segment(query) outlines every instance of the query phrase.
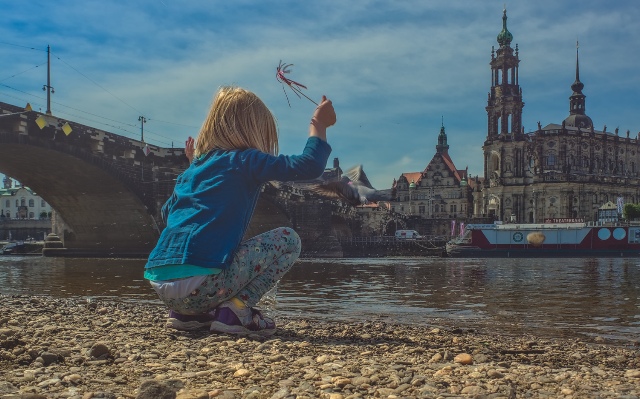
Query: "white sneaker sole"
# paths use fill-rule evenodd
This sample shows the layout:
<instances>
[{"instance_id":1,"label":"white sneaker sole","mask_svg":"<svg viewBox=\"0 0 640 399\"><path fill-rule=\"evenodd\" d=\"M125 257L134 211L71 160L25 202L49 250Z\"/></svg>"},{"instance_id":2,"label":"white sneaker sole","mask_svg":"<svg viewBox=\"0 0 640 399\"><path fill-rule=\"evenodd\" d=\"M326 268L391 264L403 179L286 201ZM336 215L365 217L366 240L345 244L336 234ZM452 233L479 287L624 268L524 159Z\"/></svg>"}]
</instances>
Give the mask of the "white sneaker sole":
<instances>
[{"instance_id":1,"label":"white sneaker sole","mask_svg":"<svg viewBox=\"0 0 640 399\"><path fill-rule=\"evenodd\" d=\"M170 328L178 330L187 331L192 331L206 328L210 328L210 322L204 322L192 321L184 322L173 318L169 318L166 323L166 328Z\"/></svg>"},{"instance_id":2,"label":"white sneaker sole","mask_svg":"<svg viewBox=\"0 0 640 399\"><path fill-rule=\"evenodd\" d=\"M243 326L239 326L235 325L231 326L217 321L212 322L210 327L210 331L219 333L223 333L237 335L248 335L269 336L273 335L276 331L276 329L266 329L254 331L248 329Z\"/></svg>"}]
</instances>

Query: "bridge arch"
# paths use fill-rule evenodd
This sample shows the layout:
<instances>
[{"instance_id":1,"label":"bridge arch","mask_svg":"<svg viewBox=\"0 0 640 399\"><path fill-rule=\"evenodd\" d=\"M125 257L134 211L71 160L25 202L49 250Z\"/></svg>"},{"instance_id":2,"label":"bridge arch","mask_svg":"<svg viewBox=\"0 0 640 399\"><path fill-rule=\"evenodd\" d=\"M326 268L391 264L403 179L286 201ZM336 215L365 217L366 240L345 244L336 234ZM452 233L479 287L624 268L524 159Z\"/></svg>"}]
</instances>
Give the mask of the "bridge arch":
<instances>
[{"instance_id":1,"label":"bridge arch","mask_svg":"<svg viewBox=\"0 0 640 399\"><path fill-rule=\"evenodd\" d=\"M158 228L144 203L124 182L94 163L56 150L26 143L8 141L6 135L0 133L0 171L15 178L32 189L52 206L56 213L57 232L62 240L67 252L73 252L77 255L101 254L102 256L117 252L120 256L129 254L134 255L146 253L153 247L158 236Z\"/></svg>"},{"instance_id":2,"label":"bridge arch","mask_svg":"<svg viewBox=\"0 0 640 399\"><path fill-rule=\"evenodd\" d=\"M65 134L61 128L63 122L55 117L0 103L0 171L18 180L36 192L55 209L52 230L59 235L64 247L56 254L68 256L146 256L155 244L161 228L157 223L159 206L168 196L175 177L188 164L183 150L174 149L162 151L157 147L146 156L143 151L145 143L70 122L71 134ZM163 154L163 160L153 153Z\"/></svg>"}]
</instances>

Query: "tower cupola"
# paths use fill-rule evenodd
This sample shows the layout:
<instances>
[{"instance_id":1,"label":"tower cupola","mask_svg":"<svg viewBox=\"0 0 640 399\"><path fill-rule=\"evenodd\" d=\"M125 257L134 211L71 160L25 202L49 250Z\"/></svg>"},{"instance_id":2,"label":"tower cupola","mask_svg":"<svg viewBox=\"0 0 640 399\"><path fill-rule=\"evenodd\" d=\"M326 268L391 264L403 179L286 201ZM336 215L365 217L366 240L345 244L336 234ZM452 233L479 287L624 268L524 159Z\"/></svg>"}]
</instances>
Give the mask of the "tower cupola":
<instances>
[{"instance_id":1,"label":"tower cupola","mask_svg":"<svg viewBox=\"0 0 640 399\"><path fill-rule=\"evenodd\" d=\"M501 47L504 46L510 46L511 41L513 40L513 36L509 31L507 28L507 21L506 8L504 8L503 13L503 27L501 31L497 36L497 40Z\"/></svg>"}]
</instances>

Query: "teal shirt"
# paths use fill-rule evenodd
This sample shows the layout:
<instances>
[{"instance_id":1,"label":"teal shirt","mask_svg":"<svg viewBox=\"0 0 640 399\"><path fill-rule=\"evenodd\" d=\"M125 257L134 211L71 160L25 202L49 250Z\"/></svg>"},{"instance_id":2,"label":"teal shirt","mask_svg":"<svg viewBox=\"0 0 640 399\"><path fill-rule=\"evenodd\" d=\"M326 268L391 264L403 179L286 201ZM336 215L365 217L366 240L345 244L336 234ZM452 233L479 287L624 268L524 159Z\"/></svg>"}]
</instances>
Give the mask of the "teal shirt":
<instances>
[{"instance_id":1,"label":"teal shirt","mask_svg":"<svg viewBox=\"0 0 640 399\"><path fill-rule=\"evenodd\" d=\"M144 278L151 281L165 281L185 278L186 276L191 277L195 276L219 274L222 270L218 268L210 268L184 264L182 265L168 265L149 269L145 269Z\"/></svg>"}]
</instances>

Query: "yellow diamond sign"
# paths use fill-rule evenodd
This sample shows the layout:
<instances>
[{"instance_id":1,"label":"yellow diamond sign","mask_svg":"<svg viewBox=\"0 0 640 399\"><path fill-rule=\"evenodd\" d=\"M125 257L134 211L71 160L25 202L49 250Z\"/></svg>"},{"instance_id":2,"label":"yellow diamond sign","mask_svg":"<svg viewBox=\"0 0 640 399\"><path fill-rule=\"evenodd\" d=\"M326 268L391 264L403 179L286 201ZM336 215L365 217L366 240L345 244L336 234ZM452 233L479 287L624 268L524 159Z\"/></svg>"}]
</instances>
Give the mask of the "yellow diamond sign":
<instances>
[{"instance_id":1,"label":"yellow diamond sign","mask_svg":"<svg viewBox=\"0 0 640 399\"><path fill-rule=\"evenodd\" d=\"M47 125L47 122L45 118L41 115L35 120L35 121L39 128L42 129Z\"/></svg>"},{"instance_id":2,"label":"yellow diamond sign","mask_svg":"<svg viewBox=\"0 0 640 399\"><path fill-rule=\"evenodd\" d=\"M66 122L62 127L62 131L68 136L72 131L72 129L68 122Z\"/></svg>"}]
</instances>

